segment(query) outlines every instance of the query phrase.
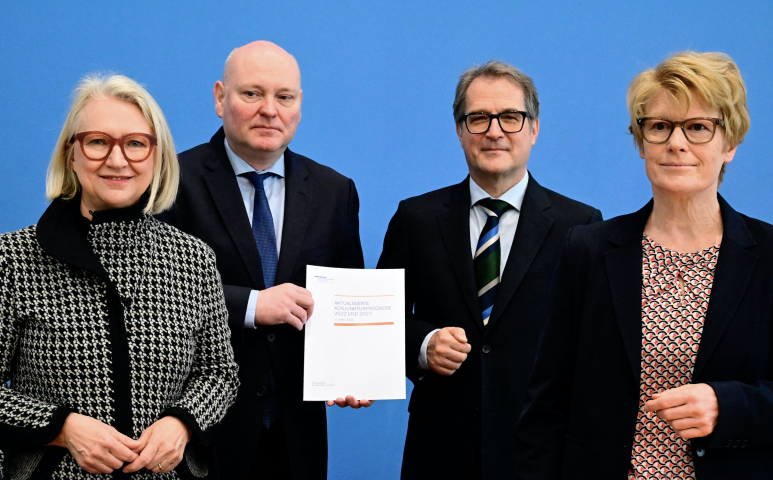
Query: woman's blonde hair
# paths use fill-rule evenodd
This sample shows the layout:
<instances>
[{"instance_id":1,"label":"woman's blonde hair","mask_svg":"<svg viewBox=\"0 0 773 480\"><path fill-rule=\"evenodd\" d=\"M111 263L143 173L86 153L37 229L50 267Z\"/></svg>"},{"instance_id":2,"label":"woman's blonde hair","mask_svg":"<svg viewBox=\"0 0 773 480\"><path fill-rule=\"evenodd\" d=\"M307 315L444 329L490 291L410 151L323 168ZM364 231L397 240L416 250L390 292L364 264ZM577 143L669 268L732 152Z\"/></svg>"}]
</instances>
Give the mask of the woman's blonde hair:
<instances>
[{"instance_id":1,"label":"woman's blonde hair","mask_svg":"<svg viewBox=\"0 0 773 480\"><path fill-rule=\"evenodd\" d=\"M126 76L111 74L89 74L80 81L74 92L73 102L55 147L48 169L46 181L46 195L50 201L60 197L71 199L77 194L81 187L72 166L73 153L75 146L74 136L77 132L80 114L89 101L95 98L115 98L136 105L141 111L157 139L153 177L150 187L150 196L144 212L148 214L155 214L170 208L173 204L178 190L180 169L171 133L162 111L150 94L139 84Z\"/></svg>"},{"instance_id":2,"label":"woman's blonde hair","mask_svg":"<svg viewBox=\"0 0 773 480\"><path fill-rule=\"evenodd\" d=\"M689 109L692 100L691 89L711 108L718 109L724 121L725 141L725 148L734 148L742 142L750 127L750 119L747 107L746 88L737 65L729 55L717 52L700 53L691 51L683 51L670 56L653 69L644 70L634 78L628 88L627 101L630 117L629 131L633 134L635 145L642 151L644 142L642 130L636 119L645 116L645 105L658 93L663 90L667 92L677 101ZM726 171L724 164L719 177L720 184Z\"/></svg>"}]
</instances>

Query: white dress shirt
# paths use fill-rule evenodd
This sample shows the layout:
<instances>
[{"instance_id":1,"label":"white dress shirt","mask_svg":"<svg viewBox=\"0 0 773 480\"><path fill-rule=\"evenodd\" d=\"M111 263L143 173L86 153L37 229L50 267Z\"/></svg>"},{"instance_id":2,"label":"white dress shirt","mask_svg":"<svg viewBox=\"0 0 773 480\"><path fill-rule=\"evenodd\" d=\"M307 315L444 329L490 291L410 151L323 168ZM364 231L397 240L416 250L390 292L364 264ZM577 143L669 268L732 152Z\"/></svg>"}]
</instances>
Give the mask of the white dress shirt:
<instances>
[{"instance_id":1,"label":"white dress shirt","mask_svg":"<svg viewBox=\"0 0 773 480\"><path fill-rule=\"evenodd\" d=\"M282 157L267 169L257 171L232 150L226 138L224 142L227 156L233 168L248 217L251 225L254 214L254 206L255 188L251 180L242 174L249 172L266 173L274 173L263 180L263 184L273 221L276 236L277 258L280 252L284 217L285 199L285 165ZM255 313L257 300L259 292L252 289L248 302L244 323L245 328L255 328Z\"/></svg>"},{"instance_id":2,"label":"white dress shirt","mask_svg":"<svg viewBox=\"0 0 773 480\"><path fill-rule=\"evenodd\" d=\"M520 215L521 208L529 178L527 171L524 178L497 199L507 202L513 207L502 213L499 222L500 244L501 255L500 266L500 280L504 271L512 246ZM469 182L471 204L469 217L471 254L474 258L479 238L487 220L487 216L482 207L475 203L486 198L493 198L470 177ZM429 333L425 338L421 346L419 358L419 367L428 371L427 354L427 347L431 337L440 329L436 329Z\"/></svg>"}]
</instances>

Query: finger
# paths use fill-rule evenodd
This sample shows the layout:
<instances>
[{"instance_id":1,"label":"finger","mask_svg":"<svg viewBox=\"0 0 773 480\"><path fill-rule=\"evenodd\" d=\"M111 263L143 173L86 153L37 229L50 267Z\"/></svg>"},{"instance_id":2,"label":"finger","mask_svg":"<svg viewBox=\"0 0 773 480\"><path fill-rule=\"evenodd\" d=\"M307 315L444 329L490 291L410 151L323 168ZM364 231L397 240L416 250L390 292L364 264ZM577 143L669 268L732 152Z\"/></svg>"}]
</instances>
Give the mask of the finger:
<instances>
[{"instance_id":1,"label":"finger","mask_svg":"<svg viewBox=\"0 0 773 480\"><path fill-rule=\"evenodd\" d=\"M148 443L150 437L150 433L152 429L152 426L143 431L138 441L140 445L136 448L132 449L135 453L140 454L144 450Z\"/></svg>"},{"instance_id":2,"label":"finger","mask_svg":"<svg viewBox=\"0 0 773 480\"><path fill-rule=\"evenodd\" d=\"M118 433L115 436L115 441L107 445L111 454L123 463L126 462L132 462L138 457L138 451L132 449L139 449L142 445L141 443L130 438L122 434ZM113 468L121 468L117 466Z\"/></svg>"},{"instance_id":3,"label":"finger","mask_svg":"<svg viewBox=\"0 0 773 480\"><path fill-rule=\"evenodd\" d=\"M451 376L457 370L453 370L438 366L434 365L432 366L431 367L432 371L440 375L445 376Z\"/></svg>"},{"instance_id":4,"label":"finger","mask_svg":"<svg viewBox=\"0 0 773 480\"><path fill-rule=\"evenodd\" d=\"M354 409L359 409L360 407L360 403L354 396L350 395L349 394L346 398L346 403L347 401L348 406Z\"/></svg>"},{"instance_id":5,"label":"finger","mask_svg":"<svg viewBox=\"0 0 773 480\"><path fill-rule=\"evenodd\" d=\"M436 363L445 368L456 370L461 367L463 360L467 357L462 357L459 362L454 359L440 356L435 359L435 364ZM462 355L464 354L459 354Z\"/></svg>"},{"instance_id":6,"label":"finger","mask_svg":"<svg viewBox=\"0 0 773 480\"><path fill-rule=\"evenodd\" d=\"M675 431L679 430L679 431L693 428L697 429L701 429L705 427L705 423L699 419L690 417L691 418L681 418L667 422Z\"/></svg>"},{"instance_id":7,"label":"finger","mask_svg":"<svg viewBox=\"0 0 773 480\"><path fill-rule=\"evenodd\" d=\"M298 330L301 331L303 328L303 322L297 317L291 313L288 312L285 316L284 318L286 323L292 326Z\"/></svg>"},{"instance_id":8,"label":"finger","mask_svg":"<svg viewBox=\"0 0 773 480\"><path fill-rule=\"evenodd\" d=\"M449 327L449 331L456 340L462 343L467 343L467 338L464 329L459 327Z\"/></svg>"},{"instance_id":9,"label":"finger","mask_svg":"<svg viewBox=\"0 0 773 480\"><path fill-rule=\"evenodd\" d=\"M449 375L454 372L460 368L461 364L442 359L433 363L432 367L450 371L445 375Z\"/></svg>"},{"instance_id":10,"label":"finger","mask_svg":"<svg viewBox=\"0 0 773 480\"><path fill-rule=\"evenodd\" d=\"M298 286L293 284L289 284L294 286L297 293L305 296L312 297L312 292L309 290L303 287Z\"/></svg>"},{"instance_id":11,"label":"finger","mask_svg":"<svg viewBox=\"0 0 773 480\"><path fill-rule=\"evenodd\" d=\"M375 401L373 400L366 400L360 399L362 400L359 400L361 406L365 408L372 406Z\"/></svg>"},{"instance_id":12,"label":"finger","mask_svg":"<svg viewBox=\"0 0 773 480\"><path fill-rule=\"evenodd\" d=\"M313 307L314 301L310 294L311 293L305 294L301 293L293 297L296 304L306 309Z\"/></svg>"},{"instance_id":13,"label":"finger","mask_svg":"<svg viewBox=\"0 0 773 480\"><path fill-rule=\"evenodd\" d=\"M327 401L326 402L327 406L330 407L331 407L337 403L333 400L329 400Z\"/></svg>"},{"instance_id":14,"label":"finger","mask_svg":"<svg viewBox=\"0 0 773 480\"><path fill-rule=\"evenodd\" d=\"M671 408L683 405L687 403L686 395L679 393L674 394L662 394L659 398L647 401L644 406L644 411L649 412L661 410L667 408Z\"/></svg>"},{"instance_id":15,"label":"finger","mask_svg":"<svg viewBox=\"0 0 773 480\"><path fill-rule=\"evenodd\" d=\"M134 461L138 457L138 453L134 452L124 445L118 442L115 443L108 446L108 452L113 459L120 463L120 465L114 465L113 462L109 463L108 465L115 469L119 468L126 462L130 462Z\"/></svg>"},{"instance_id":16,"label":"finger","mask_svg":"<svg viewBox=\"0 0 773 480\"><path fill-rule=\"evenodd\" d=\"M305 323L307 318L307 311L303 308L297 305L291 305L290 310L291 314L297 318L302 322L300 323Z\"/></svg>"},{"instance_id":17,"label":"finger","mask_svg":"<svg viewBox=\"0 0 773 480\"><path fill-rule=\"evenodd\" d=\"M113 436L123 445L127 447L127 449L132 450L141 446L143 444L139 440L135 440L117 431L116 430Z\"/></svg>"},{"instance_id":18,"label":"finger","mask_svg":"<svg viewBox=\"0 0 773 480\"><path fill-rule=\"evenodd\" d=\"M113 456L109 450L105 450L103 454L99 456L94 459L95 461L104 465L110 469L110 471L120 468L125 463L114 456Z\"/></svg>"},{"instance_id":19,"label":"finger","mask_svg":"<svg viewBox=\"0 0 773 480\"><path fill-rule=\"evenodd\" d=\"M151 469L147 466L149 466L149 462L154 458L158 450L158 446L153 443L154 442L149 442L147 446L136 460L125 467L124 470L125 473L131 473L139 470L143 468Z\"/></svg>"},{"instance_id":20,"label":"finger","mask_svg":"<svg viewBox=\"0 0 773 480\"><path fill-rule=\"evenodd\" d=\"M347 403L345 399L340 397L336 399L336 405L341 408L343 408L347 407Z\"/></svg>"},{"instance_id":21,"label":"finger","mask_svg":"<svg viewBox=\"0 0 773 480\"><path fill-rule=\"evenodd\" d=\"M174 457L174 452L165 450L164 449L163 454L160 450L148 463L146 469L150 470L154 472L160 472L167 471L171 469L170 462L166 459ZM159 469L159 465L162 467Z\"/></svg>"},{"instance_id":22,"label":"finger","mask_svg":"<svg viewBox=\"0 0 773 480\"><path fill-rule=\"evenodd\" d=\"M460 364L466 360L468 356L466 353L464 353L449 349L450 350L438 352L438 356L443 359L445 359L455 363L460 363Z\"/></svg>"},{"instance_id":23,"label":"finger","mask_svg":"<svg viewBox=\"0 0 773 480\"><path fill-rule=\"evenodd\" d=\"M662 419L670 422L675 420L694 417L694 413L691 408L687 404L682 406L662 409L656 412L657 416Z\"/></svg>"},{"instance_id":24,"label":"finger","mask_svg":"<svg viewBox=\"0 0 773 480\"><path fill-rule=\"evenodd\" d=\"M471 351L471 345L467 343L462 343L454 341L448 345L452 349L457 352L468 353Z\"/></svg>"}]
</instances>

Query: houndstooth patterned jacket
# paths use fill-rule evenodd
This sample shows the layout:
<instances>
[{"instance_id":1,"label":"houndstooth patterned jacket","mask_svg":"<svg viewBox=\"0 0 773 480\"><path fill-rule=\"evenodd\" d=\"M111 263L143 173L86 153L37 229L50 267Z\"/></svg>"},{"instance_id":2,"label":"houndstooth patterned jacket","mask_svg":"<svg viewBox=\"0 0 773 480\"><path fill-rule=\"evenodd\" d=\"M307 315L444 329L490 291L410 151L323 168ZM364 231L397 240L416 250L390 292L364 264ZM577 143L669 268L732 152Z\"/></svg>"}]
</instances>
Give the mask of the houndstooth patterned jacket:
<instances>
[{"instance_id":1,"label":"houndstooth patterned jacket","mask_svg":"<svg viewBox=\"0 0 773 480\"><path fill-rule=\"evenodd\" d=\"M39 478L71 479L94 478L79 467L66 448L44 446L57 436L70 412L91 416L134 438L162 416L172 415L181 419L194 432L182 462L174 471L154 475L145 469L130 476L139 479L213 478L218 472L211 452L212 432L235 399L238 381L227 322L227 313L213 251L202 242L142 213L142 202L134 207L96 212L91 223L80 215L78 197L70 201L54 200L36 225L0 236L0 448L6 452L0 478L19 480ZM130 477L116 471L113 477Z\"/></svg>"}]
</instances>

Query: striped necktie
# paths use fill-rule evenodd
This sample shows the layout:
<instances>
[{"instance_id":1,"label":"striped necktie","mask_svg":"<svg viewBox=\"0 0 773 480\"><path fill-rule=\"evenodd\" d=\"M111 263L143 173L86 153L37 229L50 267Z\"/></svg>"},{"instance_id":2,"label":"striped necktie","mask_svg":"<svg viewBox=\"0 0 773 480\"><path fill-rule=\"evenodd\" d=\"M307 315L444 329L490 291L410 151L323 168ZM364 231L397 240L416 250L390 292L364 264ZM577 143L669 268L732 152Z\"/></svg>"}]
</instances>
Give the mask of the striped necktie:
<instances>
[{"instance_id":1,"label":"striped necktie","mask_svg":"<svg viewBox=\"0 0 773 480\"><path fill-rule=\"evenodd\" d=\"M488 323L494 304L496 293L496 288L500 281L500 267L501 255L499 225L499 220L502 213L512 207L504 201L487 198L475 203L480 206L487 215L487 219L479 239L474 256L474 271L479 302L484 326Z\"/></svg>"},{"instance_id":2,"label":"striped necktie","mask_svg":"<svg viewBox=\"0 0 773 480\"><path fill-rule=\"evenodd\" d=\"M242 174L252 182L255 189L252 227L253 233L260 257L263 273L265 288L270 288L274 286L276 275L278 260L276 237L272 215L269 206L263 183L266 178L275 174L271 173L260 174L256 172L249 172ZM263 424L268 430L279 414L279 404L276 392L276 383L272 367L267 378L267 388L264 411Z\"/></svg>"}]
</instances>

